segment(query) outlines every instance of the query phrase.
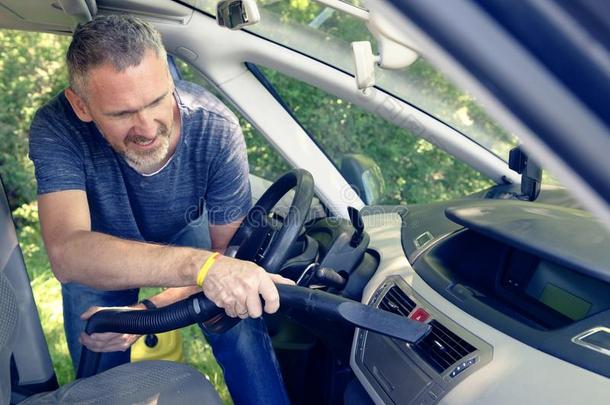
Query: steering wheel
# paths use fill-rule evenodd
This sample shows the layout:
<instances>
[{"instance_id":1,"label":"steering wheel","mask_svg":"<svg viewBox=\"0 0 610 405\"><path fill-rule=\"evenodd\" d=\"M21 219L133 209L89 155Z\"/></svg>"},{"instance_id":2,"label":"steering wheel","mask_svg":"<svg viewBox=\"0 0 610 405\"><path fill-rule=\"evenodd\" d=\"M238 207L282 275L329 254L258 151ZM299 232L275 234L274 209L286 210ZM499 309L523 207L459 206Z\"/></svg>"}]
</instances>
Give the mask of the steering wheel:
<instances>
[{"instance_id":1,"label":"steering wheel","mask_svg":"<svg viewBox=\"0 0 610 405\"><path fill-rule=\"evenodd\" d=\"M297 239L307 217L314 193L314 181L312 175L304 169L294 169L283 175L271 185L247 214L237 231L229 243L225 255L244 260L253 261L270 273L278 273L290 253L290 247ZM272 208L294 188L294 195L288 212L281 225L270 216Z\"/></svg>"}]
</instances>

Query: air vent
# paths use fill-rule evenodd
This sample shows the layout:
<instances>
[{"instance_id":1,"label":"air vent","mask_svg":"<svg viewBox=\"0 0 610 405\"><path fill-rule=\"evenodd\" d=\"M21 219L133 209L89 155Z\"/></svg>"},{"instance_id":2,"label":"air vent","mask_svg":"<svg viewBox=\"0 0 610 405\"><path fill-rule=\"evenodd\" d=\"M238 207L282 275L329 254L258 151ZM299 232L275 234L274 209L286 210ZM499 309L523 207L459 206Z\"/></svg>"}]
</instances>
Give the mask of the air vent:
<instances>
[{"instance_id":1,"label":"air vent","mask_svg":"<svg viewBox=\"0 0 610 405\"><path fill-rule=\"evenodd\" d=\"M435 320L430 322L431 332L420 342L412 347L421 358L439 373L442 373L455 363L463 359L477 349L449 330L444 326Z\"/></svg>"},{"instance_id":2,"label":"air vent","mask_svg":"<svg viewBox=\"0 0 610 405\"><path fill-rule=\"evenodd\" d=\"M459 361L464 361L462 360L477 349L435 320L428 323L431 327L430 333L418 343L410 346L419 356L424 361L440 374L441 374ZM387 311L406 317L414 310L417 305L413 300L408 297L404 291L397 286L392 286L387 292L379 304L380 309Z\"/></svg>"},{"instance_id":3,"label":"air vent","mask_svg":"<svg viewBox=\"0 0 610 405\"><path fill-rule=\"evenodd\" d=\"M410 299L398 286L394 286L389 289L379 305L379 308L383 310L407 317L408 317L410 313L416 306L415 302Z\"/></svg>"}]
</instances>

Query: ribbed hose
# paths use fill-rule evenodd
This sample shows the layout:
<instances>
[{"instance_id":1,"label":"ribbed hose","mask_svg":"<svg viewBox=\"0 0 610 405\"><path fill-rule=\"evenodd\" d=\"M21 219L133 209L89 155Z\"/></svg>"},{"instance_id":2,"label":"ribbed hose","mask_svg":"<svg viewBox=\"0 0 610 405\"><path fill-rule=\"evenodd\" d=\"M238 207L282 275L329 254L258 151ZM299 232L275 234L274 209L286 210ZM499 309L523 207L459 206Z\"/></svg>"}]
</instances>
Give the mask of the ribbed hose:
<instances>
[{"instance_id":1,"label":"ribbed hose","mask_svg":"<svg viewBox=\"0 0 610 405\"><path fill-rule=\"evenodd\" d=\"M297 320L308 317L317 321L338 322L345 323L412 343L416 343L430 331L430 326L410 319L325 292L292 285L277 285L281 303L280 312ZM241 320L222 315L223 311L206 298L201 292L186 299L165 307L146 311L134 310L125 311L115 310L106 310L98 312L90 318L86 327L86 333L115 332L134 334L160 333L190 325L197 322L205 322L207 329L215 333L223 333ZM83 346L76 378L87 377L96 374L99 363L100 353L90 351Z\"/></svg>"},{"instance_id":2,"label":"ribbed hose","mask_svg":"<svg viewBox=\"0 0 610 405\"><path fill-rule=\"evenodd\" d=\"M141 334L160 333L181 328L195 323L204 321L224 311L216 306L201 293L197 293L189 298L162 308L143 311L139 310L106 310L96 313L89 320L84 331L88 334L107 332L116 332L132 334ZM77 372L77 378L89 377L97 373L101 353L91 351L83 346Z\"/></svg>"},{"instance_id":3,"label":"ribbed hose","mask_svg":"<svg viewBox=\"0 0 610 405\"><path fill-rule=\"evenodd\" d=\"M127 311L117 310L110 310L104 311L91 318L86 327L85 331L87 334L116 331L132 334L160 333L186 326L195 322L197 315L193 308L193 299L188 299L190 300L177 302L169 306L145 311L139 310L131 310Z\"/></svg>"}]
</instances>

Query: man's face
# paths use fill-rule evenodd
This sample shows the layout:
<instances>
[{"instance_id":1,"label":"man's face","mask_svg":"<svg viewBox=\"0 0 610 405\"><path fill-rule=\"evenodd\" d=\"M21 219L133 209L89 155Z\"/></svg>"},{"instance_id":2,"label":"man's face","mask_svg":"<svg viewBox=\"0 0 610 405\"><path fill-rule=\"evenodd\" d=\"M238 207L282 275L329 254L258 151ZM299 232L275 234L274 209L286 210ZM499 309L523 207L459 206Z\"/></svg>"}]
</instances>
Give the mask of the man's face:
<instances>
[{"instance_id":1,"label":"man's face","mask_svg":"<svg viewBox=\"0 0 610 405\"><path fill-rule=\"evenodd\" d=\"M176 123L179 119L179 113L173 95L173 84L165 62L150 50L145 53L142 63L118 73L109 63L90 69L85 86L85 103L89 114L104 137L117 152L124 156L135 169L143 173L149 173L159 169L167 160L175 148L177 127Z\"/></svg>"}]
</instances>

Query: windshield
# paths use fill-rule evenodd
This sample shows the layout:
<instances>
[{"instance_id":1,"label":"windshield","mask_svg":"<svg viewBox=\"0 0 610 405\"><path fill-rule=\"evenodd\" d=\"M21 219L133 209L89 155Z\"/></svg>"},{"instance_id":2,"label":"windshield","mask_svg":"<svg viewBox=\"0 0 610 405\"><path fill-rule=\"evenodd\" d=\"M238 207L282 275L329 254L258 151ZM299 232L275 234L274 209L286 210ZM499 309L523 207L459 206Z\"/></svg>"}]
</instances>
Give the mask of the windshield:
<instances>
[{"instance_id":1,"label":"windshield","mask_svg":"<svg viewBox=\"0 0 610 405\"><path fill-rule=\"evenodd\" d=\"M362 20L347 14L322 5L314 1L302 0L279 1L275 0L257 0L262 20L253 26L248 26L246 30L315 58L354 75L351 41L370 41L376 50L375 40ZM455 86L439 71L420 56L417 61L405 69L393 71L376 68L376 82L378 87L402 99L451 126L505 160L508 160L508 151L518 144L517 138L506 131L485 113L478 100ZM216 0L198 0L195 5L201 10L211 15L215 14ZM358 7L361 13L362 1L350 0L348 3Z\"/></svg>"}]
</instances>

